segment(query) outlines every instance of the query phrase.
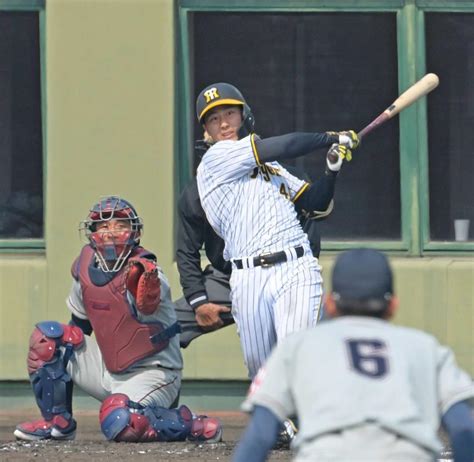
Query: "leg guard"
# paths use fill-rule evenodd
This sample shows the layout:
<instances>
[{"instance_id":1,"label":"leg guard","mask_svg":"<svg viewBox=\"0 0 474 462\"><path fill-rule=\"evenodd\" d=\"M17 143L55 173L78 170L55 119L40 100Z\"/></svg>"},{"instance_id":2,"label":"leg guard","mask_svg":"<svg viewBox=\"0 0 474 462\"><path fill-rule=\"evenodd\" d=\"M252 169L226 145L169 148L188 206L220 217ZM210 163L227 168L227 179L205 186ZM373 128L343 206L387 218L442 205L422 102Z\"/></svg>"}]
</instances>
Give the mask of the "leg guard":
<instances>
[{"instance_id":1,"label":"leg guard","mask_svg":"<svg viewBox=\"0 0 474 462\"><path fill-rule=\"evenodd\" d=\"M103 401L100 411L99 418L102 431L108 440L135 442L160 441L183 441L190 434L191 428L191 422L187 420L187 412L184 417L180 415L180 409L168 409L156 406L150 406L144 407L130 400L126 394L112 394Z\"/></svg>"},{"instance_id":2,"label":"leg guard","mask_svg":"<svg viewBox=\"0 0 474 462\"><path fill-rule=\"evenodd\" d=\"M72 381L66 370L66 366L74 348L82 345L83 339L82 331L76 327L63 325L52 321L38 323L30 338L30 344L28 356L28 369L36 401L44 420L28 422L18 425L15 434L16 438L31 440L54 438L55 439L74 439L76 424L72 416Z\"/></svg>"},{"instance_id":3,"label":"leg guard","mask_svg":"<svg viewBox=\"0 0 474 462\"><path fill-rule=\"evenodd\" d=\"M205 416L194 416L188 407L182 406L176 409L171 409L155 406L148 406L144 407L139 404L129 400L128 396L124 394L113 394L103 401L99 417L102 431L108 440L135 442L159 441L161 442L189 440L199 442L219 442L222 438L222 428L220 422L216 419Z\"/></svg>"}]
</instances>

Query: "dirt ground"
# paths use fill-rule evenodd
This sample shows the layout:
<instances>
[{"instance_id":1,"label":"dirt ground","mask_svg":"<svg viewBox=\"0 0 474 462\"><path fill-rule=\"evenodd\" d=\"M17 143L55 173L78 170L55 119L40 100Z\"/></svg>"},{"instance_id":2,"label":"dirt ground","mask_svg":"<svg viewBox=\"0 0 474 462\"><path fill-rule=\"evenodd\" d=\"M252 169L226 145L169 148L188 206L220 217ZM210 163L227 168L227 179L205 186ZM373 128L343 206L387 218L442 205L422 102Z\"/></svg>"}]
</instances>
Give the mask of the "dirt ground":
<instances>
[{"instance_id":1,"label":"dirt ground","mask_svg":"<svg viewBox=\"0 0 474 462\"><path fill-rule=\"evenodd\" d=\"M247 422L247 418L245 414L237 412L210 412L206 414L221 418L224 429L223 442L215 444L204 445L185 442L175 443L118 443L106 441L99 428L97 413L92 411L79 411L74 415L78 423L78 428L75 441L66 442L49 441L41 442L16 442L13 432L17 423L37 417L36 411L8 411L0 410L0 461L69 461L82 462L94 460L109 462L127 461L142 462L197 461L216 461L223 462L230 461L233 449ZM273 452L269 461L291 461L291 450L278 450Z\"/></svg>"},{"instance_id":2,"label":"dirt ground","mask_svg":"<svg viewBox=\"0 0 474 462\"><path fill-rule=\"evenodd\" d=\"M248 420L245 414L238 412L209 412L208 415L220 418L224 426L223 442L215 444L196 444L187 442L173 443L118 443L106 441L99 428L97 412L93 411L79 411L74 415L78 423L78 428L75 441L65 442L50 441L40 442L24 442L16 441L13 432L17 423L37 417L36 410L23 410L17 411L0 410L0 461L41 461L50 462L63 461L88 462L93 461L116 462L120 461L149 462L190 461L213 461L226 462L230 461L232 452ZM269 461L290 461L293 454L291 450L280 449L272 451ZM452 455L447 447L437 462L447 462L452 461Z\"/></svg>"}]
</instances>

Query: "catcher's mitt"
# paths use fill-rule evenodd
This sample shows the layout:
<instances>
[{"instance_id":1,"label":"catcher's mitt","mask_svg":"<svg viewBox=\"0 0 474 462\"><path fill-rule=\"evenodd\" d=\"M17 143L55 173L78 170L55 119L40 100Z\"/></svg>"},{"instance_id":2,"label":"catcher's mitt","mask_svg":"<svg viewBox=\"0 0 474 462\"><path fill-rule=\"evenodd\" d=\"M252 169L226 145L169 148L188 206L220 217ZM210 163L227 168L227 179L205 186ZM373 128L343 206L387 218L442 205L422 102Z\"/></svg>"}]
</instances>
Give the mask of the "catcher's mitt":
<instances>
[{"instance_id":1,"label":"catcher's mitt","mask_svg":"<svg viewBox=\"0 0 474 462\"><path fill-rule=\"evenodd\" d=\"M125 275L125 285L127 290L134 296L137 309L145 315L149 315L155 312L159 305L161 293L161 285L157 266L154 261L144 258L130 258L127 264Z\"/></svg>"}]
</instances>

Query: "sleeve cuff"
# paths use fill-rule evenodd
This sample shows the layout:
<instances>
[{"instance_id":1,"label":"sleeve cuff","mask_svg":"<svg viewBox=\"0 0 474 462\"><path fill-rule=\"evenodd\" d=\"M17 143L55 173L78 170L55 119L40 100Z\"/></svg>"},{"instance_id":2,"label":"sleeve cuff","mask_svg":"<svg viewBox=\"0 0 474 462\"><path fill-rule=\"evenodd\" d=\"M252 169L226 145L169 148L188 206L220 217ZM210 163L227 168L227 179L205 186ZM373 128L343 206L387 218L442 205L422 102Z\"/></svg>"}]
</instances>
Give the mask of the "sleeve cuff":
<instances>
[{"instance_id":1,"label":"sleeve cuff","mask_svg":"<svg viewBox=\"0 0 474 462\"><path fill-rule=\"evenodd\" d=\"M187 296L187 301L193 310L194 312L200 306L209 302L208 297L206 293L198 293L188 297Z\"/></svg>"}]
</instances>

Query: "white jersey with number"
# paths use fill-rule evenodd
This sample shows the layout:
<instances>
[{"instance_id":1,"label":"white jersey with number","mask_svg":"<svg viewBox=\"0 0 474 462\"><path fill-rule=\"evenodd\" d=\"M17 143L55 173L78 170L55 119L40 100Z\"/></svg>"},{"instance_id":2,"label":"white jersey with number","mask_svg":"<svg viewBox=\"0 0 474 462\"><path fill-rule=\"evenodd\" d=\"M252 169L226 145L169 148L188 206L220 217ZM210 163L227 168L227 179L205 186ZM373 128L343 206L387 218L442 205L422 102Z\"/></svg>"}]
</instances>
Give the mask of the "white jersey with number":
<instances>
[{"instance_id":1,"label":"white jersey with number","mask_svg":"<svg viewBox=\"0 0 474 462\"><path fill-rule=\"evenodd\" d=\"M277 162L260 163L254 142L254 134L237 141L221 141L212 146L205 154L197 170L197 179L200 199L209 222L214 229L225 241L224 259L228 259L259 255L264 252L276 252L292 247L296 247L304 244L309 246L308 238L301 228L293 203L306 188L308 184L292 175Z\"/></svg>"},{"instance_id":2,"label":"white jersey with number","mask_svg":"<svg viewBox=\"0 0 474 462\"><path fill-rule=\"evenodd\" d=\"M451 350L439 344L434 337L418 330L394 326L385 321L369 317L345 316L319 324L317 327L289 337L275 349L264 368L253 383L249 395L243 405L243 409L249 411L256 405L265 406L281 419L298 414L300 426L296 444L300 452L308 454L307 448L327 435L337 438L338 431L376 424L381 428L434 453L441 449L437 434L441 416L455 403L474 396L474 386L470 377L457 366Z\"/></svg>"}]
</instances>

